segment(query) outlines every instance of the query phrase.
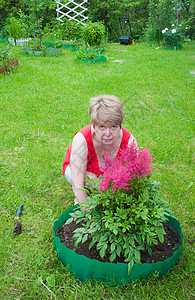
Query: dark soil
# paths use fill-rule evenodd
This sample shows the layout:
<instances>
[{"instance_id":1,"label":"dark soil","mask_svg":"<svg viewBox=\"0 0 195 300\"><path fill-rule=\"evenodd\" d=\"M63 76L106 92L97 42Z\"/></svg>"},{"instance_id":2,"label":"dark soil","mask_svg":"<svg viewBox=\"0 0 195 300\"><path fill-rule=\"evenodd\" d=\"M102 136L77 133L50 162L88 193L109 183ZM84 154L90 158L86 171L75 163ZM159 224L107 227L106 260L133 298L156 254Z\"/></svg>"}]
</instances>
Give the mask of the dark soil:
<instances>
[{"instance_id":1,"label":"dark soil","mask_svg":"<svg viewBox=\"0 0 195 300\"><path fill-rule=\"evenodd\" d=\"M152 251L152 256L149 255L148 251L141 251L141 263L153 263L159 261L163 261L172 255L175 250L177 250L181 243L181 239L179 237L177 232L170 226L165 223L163 225L166 233L164 237L164 242L162 243L159 242L158 244L151 247ZM83 243L79 243L77 249L74 248L74 244L75 240L73 240L74 230L79 227L81 227L81 224L77 224L73 222L67 225L63 224L60 229L56 232L56 236L60 238L61 243L65 245L68 248L74 250L78 254L83 255L87 257L92 259L96 259L103 262L110 262L108 255L102 259L99 255L99 253L95 245L89 250L90 239ZM125 263L123 257L117 257L113 263L120 262Z\"/></svg>"}]
</instances>

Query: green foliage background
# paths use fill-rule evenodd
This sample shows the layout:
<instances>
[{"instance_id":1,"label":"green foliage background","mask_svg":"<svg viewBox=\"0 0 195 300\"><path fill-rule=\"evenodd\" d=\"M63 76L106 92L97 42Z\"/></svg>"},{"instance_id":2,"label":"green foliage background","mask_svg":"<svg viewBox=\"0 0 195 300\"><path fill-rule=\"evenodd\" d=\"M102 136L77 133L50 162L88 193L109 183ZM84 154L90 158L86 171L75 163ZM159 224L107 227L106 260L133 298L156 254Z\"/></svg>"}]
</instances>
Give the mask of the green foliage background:
<instances>
[{"instance_id":1,"label":"green foliage background","mask_svg":"<svg viewBox=\"0 0 195 300\"><path fill-rule=\"evenodd\" d=\"M86 5L88 9L87 14L89 21L96 22L101 22L106 26L107 36L108 40L118 42L120 36L125 35L130 35L135 40L152 37L158 42L161 38L160 33L162 29L177 21L177 10L181 8L181 22L186 24L188 27L187 36L194 40L195 24L195 6L193 0L185 0L181 1L173 0L125 0L126 1L112 0L105 1L99 0L89 0ZM14 7L11 0L6 1L2 0L0 4L0 12L1 16L0 25L0 37L6 37L8 34L7 27L9 17L11 13L17 18L22 14L26 15L31 21L31 27L35 26L36 18L38 18L40 30L42 30L47 24L51 25L56 18L56 5L55 1L49 0L39 1L41 0L20 0L14 1ZM125 23L123 19L119 18L124 16L129 18L129 23ZM68 1L64 0L62 2L66 3Z\"/></svg>"}]
</instances>

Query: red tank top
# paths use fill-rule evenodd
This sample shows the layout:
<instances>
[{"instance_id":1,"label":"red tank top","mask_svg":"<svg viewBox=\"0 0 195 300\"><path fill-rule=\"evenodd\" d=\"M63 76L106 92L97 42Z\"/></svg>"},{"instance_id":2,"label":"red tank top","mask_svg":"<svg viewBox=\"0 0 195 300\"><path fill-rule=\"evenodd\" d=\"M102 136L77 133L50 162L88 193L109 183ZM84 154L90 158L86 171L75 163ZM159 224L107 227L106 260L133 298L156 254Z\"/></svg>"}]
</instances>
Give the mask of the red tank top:
<instances>
[{"instance_id":1,"label":"red tank top","mask_svg":"<svg viewBox=\"0 0 195 300\"><path fill-rule=\"evenodd\" d=\"M91 128L92 125L91 124L81 129L79 132L82 133L87 143L88 151L88 156L87 171L91 172L99 176L103 174L101 171L99 167L97 155L93 144ZM126 129L122 127L122 133L123 133L120 147L116 157L120 155L119 153L121 149L123 149L127 147L131 133ZM70 160L72 145L70 145L67 150L65 160L64 158L63 167L63 176L64 176L66 168L70 163ZM82 147L80 150L82 151Z\"/></svg>"}]
</instances>

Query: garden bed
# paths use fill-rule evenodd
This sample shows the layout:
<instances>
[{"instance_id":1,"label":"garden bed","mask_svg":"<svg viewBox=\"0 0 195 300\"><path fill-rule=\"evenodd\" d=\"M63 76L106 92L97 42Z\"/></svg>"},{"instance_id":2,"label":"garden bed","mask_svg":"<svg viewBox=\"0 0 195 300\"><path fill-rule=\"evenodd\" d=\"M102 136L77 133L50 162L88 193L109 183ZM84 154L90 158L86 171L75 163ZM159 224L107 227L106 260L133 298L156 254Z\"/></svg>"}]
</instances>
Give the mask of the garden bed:
<instances>
[{"instance_id":1,"label":"garden bed","mask_svg":"<svg viewBox=\"0 0 195 300\"><path fill-rule=\"evenodd\" d=\"M72 51L77 51L81 50L85 53L87 54L92 53L97 54L101 54L106 50L104 49L106 48L102 47L96 49L90 48L83 49L85 48L82 49L82 45L73 45L72 47Z\"/></svg>"},{"instance_id":2,"label":"garden bed","mask_svg":"<svg viewBox=\"0 0 195 300\"><path fill-rule=\"evenodd\" d=\"M167 222L164 226L166 233L164 243L157 246L153 246L153 254L151 258L147 253L143 251L141 260L142 264L135 264L129 275L127 271L127 263L121 258L113 263L109 263L109 258L102 259L97 252L95 247L88 251L88 242L82 244L76 249L74 249L74 240L72 240L73 231L78 227L73 223L69 225L63 225L70 216L69 213L73 212L74 208L73 206L68 210L63 212L59 219L54 224L53 231L55 248L64 266L68 266L70 271L76 275L81 281L85 281L88 279L106 282L111 285L117 284L121 285L122 284L130 283L135 280L139 279L146 278L151 274L155 272L160 276L166 274L178 262L182 247L183 237L179 223L176 218L170 216Z\"/></svg>"},{"instance_id":3,"label":"garden bed","mask_svg":"<svg viewBox=\"0 0 195 300\"><path fill-rule=\"evenodd\" d=\"M177 231L173 229L169 224L163 223L166 234L164 238L164 242L157 245L154 245L151 247L152 251L152 256L149 255L148 251L142 251L141 258L141 263L152 263L164 260L172 256L173 252L178 249L181 243L181 240L178 235ZM74 244L75 240L73 240L74 230L75 230L83 225L79 223L77 225L74 221L67 225L63 224L60 229L56 232L56 236L60 238L60 242L68 248L74 250L77 254L84 255L91 259L96 259L103 262L110 262L108 255L103 258L101 258L95 244L89 251L89 247L91 240L88 240L84 243L79 243L77 249L75 249ZM124 258L117 257L114 262L115 263L120 262L125 263Z\"/></svg>"},{"instance_id":4,"label":"garden bed","mask_svg":"<svg viewBox=\"0 0 195 300\"><path fill-rule=\"evenodd\" d=\"M57 43L47 42L42 43L47 47L52 48L66 48L64 49L69 48L71 48L75 46L73 44L69 44Z\"/></svg>"},{"instance_id":5,"label":"garden bed","mask_svg":"<svg viewBox=\"0 0 195 300\"><path fill-rule=\"evenodd\" d=\"M96 58L91 59L87 56L81 57L77 56L77 59L85 62L90 62L95 63L104 62L106 61L106 57L105 56L101 56L97 55L97 56L94 57Z\"/></svg>"},{"instance_id":6,"label":"garden bed","mask_svg":"<svg viewBox=\"0 0 195 300\"><path fill-rule=\"evenodd\" d=\"M182 49L182 45L179 44L175 46L165 45L164 44L164 49L167 50L181 50Z\"/></svg>"},{"instance_id":7,"label":"garden bed","mask_svg":"<svg viewBox=\"0 0 195 300\"><path fill-rule=\"evenodd\" d=\"M24 48L23 50L22 48L22 53L27 55L42 56L56 56L61 54L62 52L62 50L61 49L53 48L47 48L43 50L40 51L29 48Z\"/></svg>"}]
</instances>

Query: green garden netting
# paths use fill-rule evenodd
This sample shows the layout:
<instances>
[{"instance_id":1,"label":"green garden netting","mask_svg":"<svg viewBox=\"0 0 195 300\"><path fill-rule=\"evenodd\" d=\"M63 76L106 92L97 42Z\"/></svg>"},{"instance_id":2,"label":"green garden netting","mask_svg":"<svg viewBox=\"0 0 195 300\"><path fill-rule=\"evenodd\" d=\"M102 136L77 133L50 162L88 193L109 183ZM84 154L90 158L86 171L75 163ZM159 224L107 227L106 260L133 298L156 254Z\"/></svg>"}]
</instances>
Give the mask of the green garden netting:
<instances>
[{"instance_id":1,"label":"green garden netting","mask_svg":"<svg viewBox=\"0 0 195 300\"><path fill-rule=\"evenodd\" d=\"M47 47L52 47L56 48L54 47L61 48L71 48L75 46L72 44L64 44L54 43L48 42L44 42L44 45Z\"/></svg>"},{"instance_id":2,"label":"green garden netting","mask_svg":"<svg viewBox=\"0 0 195 300\"><path fill-rule=\"evenodd\" d=\"M8 39L0 39L0 43L7 43L8 41Z\"/></svg>"},{"instance_id":3,"label":"green garden netting","mask_svg":"<svg viewBox=\"0 0 195 300\"><path fill-rule=\"evenodd\" d=\"M78 59L82 61L95 63L104 62L106 61L106 57L104 56L97 56L93 59L89 59L86 55L86 57L81 57L77 56L77 60Z\"/></svg>"},{"instance_id":4,"label":"green garden netting","mask_svg":"<svg viewBox=\"0 0 195 300\"><path fill-rule=\"evenodd\" d=\"M89 49L91 48L87 49L81 47L84 47L80 44L76 46L73 45L72 47L72 51L77 51L81 50L87 54L90 53L101 54L105 51L104 47L101 47L97 49L91 49L93 48Z\"/></svg>"},{"instance_id":5,"label":"green garden netting","mask_svg":"<svg viewBox=\"0 0 195 300\"><path fill-rule=\"evenodd\" d=\"M65 267L79 279L83 282L87 280L97 281L106 283L111 286L117 285L121 285L129 283L136 280L146 278L153 273L157 273L159 277L160 276L164 275L170 270L177 264L179 259L182 247L183 241L183 237L180 225L178 221L174 216L170 216L167 222L170 225L177 231L180 238L182 242L178 249L174 252L172 256L163 261L152 263L134 264L132 271L128 274L127 268L127 264L123 263L115 263L101 262L97 260L88 258L82 255L77 254L74 250L68 249L65 245L61 244L60 240L55 234L65 221L70 217L69 213L73 212L75 207L70 207L66 212L65 210L56 222L55 221L53 226L54 246L59 258Z\"/></svg>"},{"instance_id":6,"label":"green garden netting","mask_svg":"<svg viewBox=\"0 0 195 300\"><path fill-rule=\"evenodd\" d=\"M54 56L59 55L63 52L62 51L61 49L53 48L48 48L42 51L36 51L30 48L23 48L22 51L23 54L38 56Z\"/></svg>"},{"instance_id":7,"label":"green garden netting","mask_svg":"<svg viewBox=\"0 0 195 300\"><path fill-rule=\"evenodd\" d=\"M165 46L164 49L167 50L181 50L182 49L182 45L176 45L178 46L173 47L175 46Z\"/></svg>"}]
</instances>

